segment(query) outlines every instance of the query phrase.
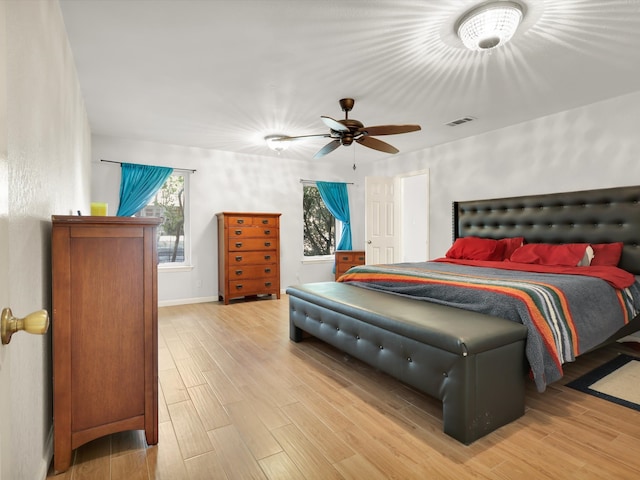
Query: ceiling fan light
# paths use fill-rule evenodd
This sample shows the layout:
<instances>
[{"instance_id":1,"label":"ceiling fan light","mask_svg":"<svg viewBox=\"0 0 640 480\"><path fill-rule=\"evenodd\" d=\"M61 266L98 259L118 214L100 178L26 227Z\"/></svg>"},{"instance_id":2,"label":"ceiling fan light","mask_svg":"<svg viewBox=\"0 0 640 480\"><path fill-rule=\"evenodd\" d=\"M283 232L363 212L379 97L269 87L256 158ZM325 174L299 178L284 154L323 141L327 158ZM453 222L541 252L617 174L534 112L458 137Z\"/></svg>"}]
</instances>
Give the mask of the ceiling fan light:
<instances>
[{"instance_id":1,"label":"ceiling fan light","mask_svg":"<svg viewBox=\"0 0 640 480\"><path fill-rule=\"evenodd\" d=\"M268 147L273 151L279 153L288 149L290 145L291 141L281 140L281 139L287 137L284 135L267 135L264 139Z\"/></svg>"},{"instance_id":2,"label":"ceiling fan light","mask_svg":"<svg viewBox=\"0 0 640 480\"><path fill-rule=\"evenodd\" d=\"M456 31L465 46L471 50L480 51L495 48L508 42L515 33L524 15L522 7L519 3L505 1L500 1L481 5L469 11L458 20Z\"/></svg>"}]
</instances>

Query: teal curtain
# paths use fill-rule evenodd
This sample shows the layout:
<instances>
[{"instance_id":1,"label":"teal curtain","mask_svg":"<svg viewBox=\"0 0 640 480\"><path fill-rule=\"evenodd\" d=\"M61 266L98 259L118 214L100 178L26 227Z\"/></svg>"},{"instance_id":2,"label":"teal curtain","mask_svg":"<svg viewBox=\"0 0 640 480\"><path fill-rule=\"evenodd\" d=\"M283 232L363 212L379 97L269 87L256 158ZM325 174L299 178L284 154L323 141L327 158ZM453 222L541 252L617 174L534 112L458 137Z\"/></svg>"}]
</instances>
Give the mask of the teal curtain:
<instances>
[{"instance_id":1,"label":"teal curtain","mask_svg":"<svg viewBox=\"0 0 640 480\"><path fill-rule=\"evenodd\" d=\"M352 237L350 221L350 216L347 186L345 183L326 182L317 181L316 185L321 196L326 206L333 216L342 222L342 232L341 239L336 248L338 250L352 250Z\"/></svg>"},{"instance_id":2,"label":"teal curtain","mask_svg":"<svg viewBox=\"0 0 640 480\"><path fill-rule=\"evenodd\" d=\"M120 198L118 210L116 215L126 217L133 215L146 206L156 193L162 186L166 180L173 172L173 168L142 165L137 164L121 163L121 170Z\"/></svg>"}]
</instances>

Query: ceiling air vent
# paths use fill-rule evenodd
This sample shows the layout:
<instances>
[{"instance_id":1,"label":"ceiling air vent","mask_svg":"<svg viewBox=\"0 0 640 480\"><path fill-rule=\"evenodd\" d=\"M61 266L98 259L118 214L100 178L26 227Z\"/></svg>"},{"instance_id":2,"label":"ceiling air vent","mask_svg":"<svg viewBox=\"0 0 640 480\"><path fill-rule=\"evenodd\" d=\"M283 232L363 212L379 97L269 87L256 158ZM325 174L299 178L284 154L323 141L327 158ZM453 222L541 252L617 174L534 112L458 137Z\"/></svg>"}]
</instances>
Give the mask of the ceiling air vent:
<instances>
[{"instance_id":1,"label":"ceiling air vent","mask_svg":"<svg viewBox=\"0 0 640 480\"><path fill-rule=\"evenodd\" d=\"M469 117L463 117L459 119L446 123L447 127L448 126L454 127L475 120L477 118L468 116Z\"/></svg>"}]
</instances>

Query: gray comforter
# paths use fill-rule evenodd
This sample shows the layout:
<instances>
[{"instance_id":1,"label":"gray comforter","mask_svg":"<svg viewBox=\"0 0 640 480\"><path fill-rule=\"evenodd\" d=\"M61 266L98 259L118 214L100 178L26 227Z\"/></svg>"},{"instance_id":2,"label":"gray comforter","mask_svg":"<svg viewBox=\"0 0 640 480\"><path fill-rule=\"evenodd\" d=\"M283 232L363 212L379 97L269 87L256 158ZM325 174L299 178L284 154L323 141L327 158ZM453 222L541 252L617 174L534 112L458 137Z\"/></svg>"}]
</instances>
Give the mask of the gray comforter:
<instances>
[{"instance_id":1,"label":"gray comforter","mask_svg":"<svg viewBox=\"0 0 640 480\"><path fill-rule=\"evenodd\" d=\"M378 290L496 316L525 324L528 329L526 353L538 391L544 391L547 385L563 377L562 364L575 360L576 356L593 348L613 335L640 312L640 279L628 288L616 289L600 278L552 273L537 273L434 262L384 265L355 266L338 280L369 289Z\"/></svg>"}]
</instances>

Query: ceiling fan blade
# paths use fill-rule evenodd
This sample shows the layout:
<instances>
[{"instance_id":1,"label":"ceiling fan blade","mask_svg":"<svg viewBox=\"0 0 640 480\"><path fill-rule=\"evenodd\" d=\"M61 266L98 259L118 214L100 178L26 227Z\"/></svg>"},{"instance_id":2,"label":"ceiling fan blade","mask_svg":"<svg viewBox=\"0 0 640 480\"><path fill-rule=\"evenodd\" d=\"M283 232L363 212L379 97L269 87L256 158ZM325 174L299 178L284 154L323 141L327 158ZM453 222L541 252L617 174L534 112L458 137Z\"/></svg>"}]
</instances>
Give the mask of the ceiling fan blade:
<instances>
[{"instance_id":1,"label":"ceiling fan blade","mask_svg":"<svg viewBox=\"0 0 640 480\"><path fill-rule=\"evenodd\" d=\"M395 154L399 152L399 150L391 145L387 143L372 137L368 136L363 136L355 141L360 144L369 148L387 153Z\"/></svg>"},{"instance_id":2,"label":"ceiling fan blade","mask_svg":"<svg viewBox=\"0 0 640 480\"><path fill-rule=\"evenodd\" d=\"M359 128L358 131L371 136L387 135L407 133L421 130L420 125L409 124L407 125L390 125L370 126Z\"/></svg>"},{"instance_id":3,"label":"ceiling fan blade","mask_svg":"<svg viewBox=\"0 0 640 480\"><path fill-rule=\"evenodd\" d=\"M326 145L313 156L314 160L322 157L330 153L336 149L341 145L340 140L334 140L332 141Z\"/></svg>"},{"instance_id":4,"label":"ceiling fan blade","mask_svg":"<svg viewBox=\"0 0 640 480\"><path fill-rule=\"evenodd\" d=\"M335 131L342 132L349 132L349 128L344 125L338 121L330 117L326 116L321 116L321 120L331 129Z\"/></svg>"},{"instance_id":5,"label":"ceiling fan blade","mask_svg":"<svg viewBox=\"0 0 640 480\"><path fill-rule=\"evenodd\" d=\"M332 136L329 134L309 134L311 135L291 136L283 136L273 140L276 141L282 141L286 142L293 141L304 140L312 138L326 138Z\"/></svg>"}]
</instances>

